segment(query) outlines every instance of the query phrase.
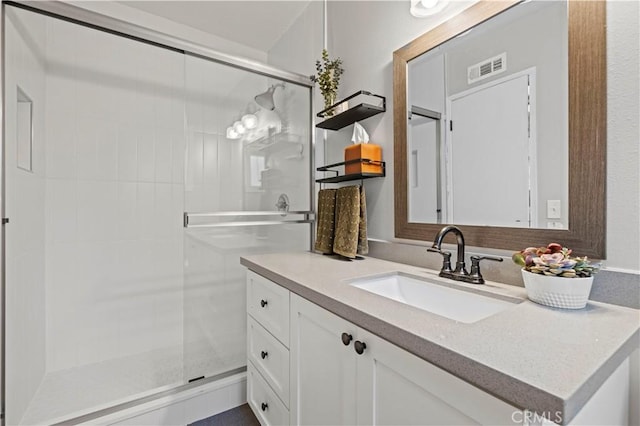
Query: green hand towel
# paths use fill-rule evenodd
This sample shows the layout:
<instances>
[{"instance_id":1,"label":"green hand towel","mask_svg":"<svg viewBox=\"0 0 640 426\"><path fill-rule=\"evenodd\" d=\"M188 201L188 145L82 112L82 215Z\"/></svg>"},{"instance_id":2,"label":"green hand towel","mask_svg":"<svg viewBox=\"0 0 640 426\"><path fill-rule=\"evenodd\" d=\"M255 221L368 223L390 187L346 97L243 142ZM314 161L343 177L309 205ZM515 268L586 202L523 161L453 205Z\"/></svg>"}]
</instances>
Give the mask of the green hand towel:
<instances>
[{"instance_id":1,"label":"green hand towel","mask_svg":"<svg viewBox=\"0 0 640 426\"><path fill-rule=\"evenodd\" d=\"M358 251L361 219L361 199L359 186L346 186L338 189L336 197L336 217L335 234L333 246L333 252L349 258L355 258ZM366 228L366 220L364 225ZM366 231L364 235L366 239Z\"/></svg>"},{"instance_id":2,"label":"green hand towel","mask_svg":"<svg viewBox=\"0 0 640 426\"><path fill-rule=\"evenodd\" d=\"M360 218L359 225L358 242L357 253L359 254L366 255L368 252L367 225L366 201L364 185L362 185L360 191Z\"/></svg>"},{"instance_id":3,"label":"green hand towel","mask_svg":"<svg viewBox=\"0 0 640 426\"><path fill-rule=\"evenodd\" d=\"M333 253L335 222L336 198L337 189L321 189L318 194L318 206L317 229L315 245L315 250L325 254L329 254Z\"/></svg>"}]
</instances>

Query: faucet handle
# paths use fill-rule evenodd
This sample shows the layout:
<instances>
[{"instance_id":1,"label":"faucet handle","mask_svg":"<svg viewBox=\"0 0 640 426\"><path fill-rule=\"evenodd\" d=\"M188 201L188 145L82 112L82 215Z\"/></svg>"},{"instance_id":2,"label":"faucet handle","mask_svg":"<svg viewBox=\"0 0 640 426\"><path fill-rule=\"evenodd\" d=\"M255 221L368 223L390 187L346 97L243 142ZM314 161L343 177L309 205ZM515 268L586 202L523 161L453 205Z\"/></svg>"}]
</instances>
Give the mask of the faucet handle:
<instances>
[{"instance_id":1,"label":"faucet handle","mask_svg":"<svg viewBox=\"0 0 640 426\"><path fill-rule=\"evenodd\" d=\"M503 258L498 257L486 256L476 256L474 255L470 257L472 263L471 268L470 277L473 283L479 284L483 284L484 280L480 270L480 260L489 260L493 261L502 262Z\"/></svg>"},{"instance_id":2,"label":"faucet handle","mask_svg":"<svg viewBox=\"0 0 640 426\"><path fill-rule=\"evenodd\" d=\"M441 272L450 272L452 271L451 264L451 252L445 251L442 250L435 247L430 247L426 250L429 252L433 252L441 254L443 257L443 263L442 267Z\"/></svg>"},{"instance_id":3,"label":"faucet handle","mask_svg":"<svg viewBox=\"0 0 640 426\"><path fill-rule=\"evenodd\" d=\"M479 256L473 255L469 257L471 258L472 264L474 263L478 264L482 260L489 260L493 261L502 262L504 258L499 257L487 256Z\"/></svg>"},{"instance_id":4,"label":"faucet handle","mask_svg":"<svg viewBox=\"0 0 640 426\"><path fill-rule=\"evenodd\" d=\"M443 255L447 254L451 255L451 253L449 252L444 251L435 247L430 247L426 249L429 252L433 252L438 253Z\"/></svg>"}]
</instances>

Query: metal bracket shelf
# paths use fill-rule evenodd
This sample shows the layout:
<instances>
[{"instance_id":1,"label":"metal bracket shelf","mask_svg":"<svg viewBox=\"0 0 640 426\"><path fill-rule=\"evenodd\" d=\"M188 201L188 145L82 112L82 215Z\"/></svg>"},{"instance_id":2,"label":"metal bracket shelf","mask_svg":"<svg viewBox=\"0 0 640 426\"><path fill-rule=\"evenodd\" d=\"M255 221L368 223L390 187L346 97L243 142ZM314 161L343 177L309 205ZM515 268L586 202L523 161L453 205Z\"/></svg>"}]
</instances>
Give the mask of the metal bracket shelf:
<instances>
[{"instance_id":1,"label":"metal bracket shelf","mask_svg":"<svg viewBox=\"0 0 640 426\"><path fill-rule=\"evenodd\" d=\"M327 119L315 125L315 127L332 130L338 130L357 121L363 120L372 116L386 111L386 97L361 90L350 96L337 102L324 110L320 111L316 117ZM364 102L350 108L345 111L329 117L327 113L334 109L338 105L360 95L365 95L375 97L382 99L382 106L369 104Z\"/></svg>"},{"instance_id":2,"label":"metal bracket shelf","mask_svg":"<svg viewBox=\"0 0 640 426\"><path fill-rule=\"evenodd\" d=\"M316 183L336 183L355 180L361 180L379 177L385 177L386 173L386 163L383 161L377 161L366 159L355 159L353 160L345 161L316 168L317 171L332 172L337 174L331 177L316 179ZM373 165L381 165L381 173L372 173L368 172L352 174L340 175L338 170L330 170L333 168L350 164L354 164L355 163L359 163Z\"/></svg>"}]
</instances>

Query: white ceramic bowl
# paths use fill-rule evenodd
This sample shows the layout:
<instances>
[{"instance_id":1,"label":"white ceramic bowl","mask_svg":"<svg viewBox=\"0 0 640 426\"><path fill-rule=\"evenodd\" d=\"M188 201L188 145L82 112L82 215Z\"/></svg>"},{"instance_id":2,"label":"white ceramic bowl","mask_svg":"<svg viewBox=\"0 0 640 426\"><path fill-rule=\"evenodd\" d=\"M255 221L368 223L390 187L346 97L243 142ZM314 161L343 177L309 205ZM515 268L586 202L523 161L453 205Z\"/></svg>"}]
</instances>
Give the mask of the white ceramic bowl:
<instances>
[{"instance_id":1,"label":"white ceramic bowl","mask_svg":"<svg viewBox=\"0 0 640 426\"><path fill-rule=\"evenodd\" d=\"M523 269L522 272L524 283L529 299L537 303L553 307L568 309L580 309L585 307L590 293L594 277L572 278L558 277L532 273Z\"/></svg>"}]
</instances>

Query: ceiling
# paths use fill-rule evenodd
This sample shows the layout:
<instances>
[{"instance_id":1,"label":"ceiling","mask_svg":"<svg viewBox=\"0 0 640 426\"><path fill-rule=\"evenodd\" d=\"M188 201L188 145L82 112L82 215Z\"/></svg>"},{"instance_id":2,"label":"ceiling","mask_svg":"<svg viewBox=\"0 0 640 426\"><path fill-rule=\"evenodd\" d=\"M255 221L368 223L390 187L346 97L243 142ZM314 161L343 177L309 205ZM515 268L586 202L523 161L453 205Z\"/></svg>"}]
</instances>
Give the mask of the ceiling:
<instances>
[{"instance_id":1,"label":"ceiling","mask_svg":"<svg viewBox=\"0 0 640 426\"><path fill-rule=\"evenodd\" d=\"M310 0L281 1L273 0L227 0L191 1L187 0L159 1L141 1L121 1L120 3L188 26L266 52L276 43L307 6Z\"/></svg>"}]
</instances>

